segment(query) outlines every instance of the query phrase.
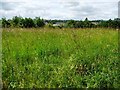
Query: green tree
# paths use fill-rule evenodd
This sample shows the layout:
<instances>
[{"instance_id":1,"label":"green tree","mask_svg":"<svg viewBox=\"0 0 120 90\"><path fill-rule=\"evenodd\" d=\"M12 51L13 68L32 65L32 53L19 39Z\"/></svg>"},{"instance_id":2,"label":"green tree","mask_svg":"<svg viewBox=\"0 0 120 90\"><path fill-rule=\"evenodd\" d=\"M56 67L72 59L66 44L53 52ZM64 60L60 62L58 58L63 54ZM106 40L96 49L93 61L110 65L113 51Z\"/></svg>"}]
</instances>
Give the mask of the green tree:
<instances>
[{"instance_id":1,"label":"green tree","mask_svg":"<svg viewBox=\"0 0 120 90\"><path fill-rule=\"evenodd\" d=\"M108 27L111 28L113 27L113 21L110 19L106 22Z\"/></svg>"},{"instance_id":2,"label":"green tree","mask_svg":"<svg viewBox=\"0 0 120 90\"><path fill-rule=\"evenodd\" d=\"M83 28L84 26L84 22L83 21L79 21L75 23L75 28Z\"/></svg>"},{"instance_id":3,"label":"green tree","mask_svg":"<svg viewBox=\"0 0 120 90\"><path fill-rule=\"evenodd\" d=\"M16 16L12 18L12 22L11 22L13 27L19 27L20 19L20 18Z\"/></svg>"},{"instance_id":4,"label":"green tree","mask_svg":"<svg viewBox=\"0 0 120 90\"><path fill-rule=\"evenodd\" d=\"M6 18L2 18L2 26L3 28L7 28L11 26L10 24L10 20L6 20Z\"/></svg>"},{"instance_id":5,"label":"green tree","mask_svg":"<svg viewBox=\"0 0 120 90\"><path fill-rule=\"evenodd\" d=\"M93 25L92 24L88 19L87 17L84 21L84 28L89 28Z\"/></svg>"},{"instance_id":6,"label":"green tree","mask_svg":"<svg viewBox=\"0 0 120 90\"><path fill-rule=\"evenodd\" d=\"M68 22L67 20L66 27L73 28L75 27L75 21L73 20L69 20Z\"/></svg>"},{"instance_id":7,"label":"green tree","mask_svg":"<svg viewBox=\"0 0 120 90\"><path fill-rule=\"evenodd\" d=\"M43 27L45 24L43 19L40 19L40 17L36 17L35 20L36 27Z\"/></svg>"},{"instance_id":8,"label":"green tree","mask_svg":"<svg viewBox=\"0 0 120 90\"><path fill-rule=\"evenodd\" d=\"M23 20L22 23L23 23L23 27L27 28L31 28L36 26L35 25L34 21L30 18L25 18L24 20L22 19Z\"/></svg>"},{"instance_id":9,"label":"green tree","mask_svg":"<svg viewBox=\"0 0 120 90\"><path fill-rule=\"evenodd\" d=\"M103 19L99 25L99 27L103 27L107 28L108 26L108 25L107 21L103 21Z\"/></svg>"},{"instance_id":10,"label":"green tree","mask_svg":"<svg viewBox=\"0 0 120 90\"><path fill-rule=\"evenodd\" d=\"M119 28L120 30L120 18L117 18L113 20L113 28Z\"/></svg>"}]
</instances>

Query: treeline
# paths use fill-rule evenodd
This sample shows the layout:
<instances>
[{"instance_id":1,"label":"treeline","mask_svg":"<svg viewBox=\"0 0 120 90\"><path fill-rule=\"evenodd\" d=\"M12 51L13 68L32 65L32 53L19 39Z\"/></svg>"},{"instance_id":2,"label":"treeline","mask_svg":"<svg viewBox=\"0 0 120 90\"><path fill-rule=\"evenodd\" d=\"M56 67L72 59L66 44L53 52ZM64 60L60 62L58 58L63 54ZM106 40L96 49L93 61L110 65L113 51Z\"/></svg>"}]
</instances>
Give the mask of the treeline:
<instances>
[{"instance_id":1,"label":"treeline","mask_svg":"<svg viewBox=\"0 0 120 90\"><path fill-rule=\"evenodd\" d=\"M6 18L2 18L1 23L2 21L2 27L4 28L15 27L28 28L37 27L35 28L40 27L44 27L45 23L44 24L44 20L39 17L37 17L34 19L29 18L25 18L14 16L16 17L11 18L13 19L9 19L7 20Z\"/></svg>"},{"instance_id":2,"label":"treeline","mask_svg":"<svg viewBox=\"0 0 120 90\"><path fill-rule=\"evenodd\" d=\"M53 25L57 23L55 22L59 22L61 24L58 24L58 27L73 28L100 28L98 27L103 28L120 28L120 18L117 18L113 20L109 19L110 20L97 20L91 21L87 19L89 18L86 18L86 19L82 21L83 20L47 20L47 22L53 24Z\"/></svg>"},{"instance_id":3,"label":"treeline","mask_svg":"<svg viewBox=\"0 0 120 90\"><path fill-rule=\"evenodd\" d=\"M5 28L14 27L29 28L35 27L36 28L47 26L51 27L55 28L53 27L66 28L94 28L98 27L109 28L120 28L120 19L118 18L117 18L113 20L110 19L105 21L106 20L99 20L89 21L87 17L86 19L82 21L83 20L46 20L42 19L39 17L34 18L34 19L29 18L25 18L14 16L16 17L14 17L11 19L2 18L0 21L2 22L2 27Z\"/></svg>"}]
</instances>

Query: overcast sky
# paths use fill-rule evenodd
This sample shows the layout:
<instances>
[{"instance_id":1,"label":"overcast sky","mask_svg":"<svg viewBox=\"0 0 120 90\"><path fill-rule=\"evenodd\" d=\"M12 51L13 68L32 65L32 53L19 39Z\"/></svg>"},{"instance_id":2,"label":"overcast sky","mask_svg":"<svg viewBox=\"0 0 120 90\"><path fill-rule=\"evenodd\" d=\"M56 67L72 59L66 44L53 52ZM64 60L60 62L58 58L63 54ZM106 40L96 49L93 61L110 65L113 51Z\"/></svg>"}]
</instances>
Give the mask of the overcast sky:
<instances>
[{"instance_id":1,"label":"overcast sky","mask_svg":"<svg viewBox=\"0 0 120 90\"><path fill-rule=\"evenodd\" d=\"M41 16L39 17L41 17L45 19L71 19L84 20L87 16L90 20L101 19L106 19L106 20L111 18L112 19L117 18L118 16L118 1L120 0L4 0L0 1L0 18L4 17L8 18L12 18L14 16L30 17L32 18Z\"/></svg>"}]
</instances>

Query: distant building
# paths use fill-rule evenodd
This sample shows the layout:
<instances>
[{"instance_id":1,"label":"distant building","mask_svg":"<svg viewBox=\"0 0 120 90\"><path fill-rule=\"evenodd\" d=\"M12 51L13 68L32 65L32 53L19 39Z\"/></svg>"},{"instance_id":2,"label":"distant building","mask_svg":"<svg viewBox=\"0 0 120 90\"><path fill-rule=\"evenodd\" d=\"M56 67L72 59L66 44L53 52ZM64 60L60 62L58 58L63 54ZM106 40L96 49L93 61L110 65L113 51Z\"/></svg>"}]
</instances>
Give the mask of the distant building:
<instances>
[{"instance_id":1,"label":"distant building","mask_svg":"<svg viewBox=\"0 0 120 90\"><path fill-rule=\"evenodd\" d=\"M91 22L92 24L97 25L101 22Z\"/></svg>"},{"instance_id":2,"label":"distant building","mask_svg":"<svg viewBox=\"0 0 120 90\"><path fill-rule=\"evenodd\" d=\"M56 22L56 23L52 25L54 26L62 26L66 23L60 22Z\"/></svg>"},{"instance_id":3,"label":"distant building","mask_svg":"<svg viewBox=\"0 0 120 90\"><path fill-rule=\"evenodd\" d=\"M45 25L48 25L50 23L46 22L45 21Z\"/></svg>"}]
</instances>

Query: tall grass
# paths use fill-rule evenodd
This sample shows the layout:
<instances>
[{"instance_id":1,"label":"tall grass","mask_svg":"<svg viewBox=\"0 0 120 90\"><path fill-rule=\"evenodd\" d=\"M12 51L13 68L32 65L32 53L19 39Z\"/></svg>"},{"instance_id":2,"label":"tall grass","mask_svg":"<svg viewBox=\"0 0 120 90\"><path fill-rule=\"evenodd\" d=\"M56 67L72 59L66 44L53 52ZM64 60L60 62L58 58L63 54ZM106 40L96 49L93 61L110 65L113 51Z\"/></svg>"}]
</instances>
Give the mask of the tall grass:
<instances>
[{"instance_id":1,"label":"tall grass","mask_svg":"<svg viewBox=\"0 0 120 90\"><path fill-rule=\"evenodd\" d=\"M116 88L120 87L120 73L118 67L119 67L118 50L118 32L112 29L100 29L102 28L94 29L52 29L48 28L34 29L35 28L29 29L14 28L10 28L8 29L4 29L2 35L3 40L2 41L2 62L3 66L2 70L3 78L3 84L5 88L9 87L16 88L14 87L21 88L34 88L32 87L39 88L51 88L58 87L62 88L67 87L88 88L92 87L93 88L104 88L102 87Z\"/></svg>"}]
</instances>

